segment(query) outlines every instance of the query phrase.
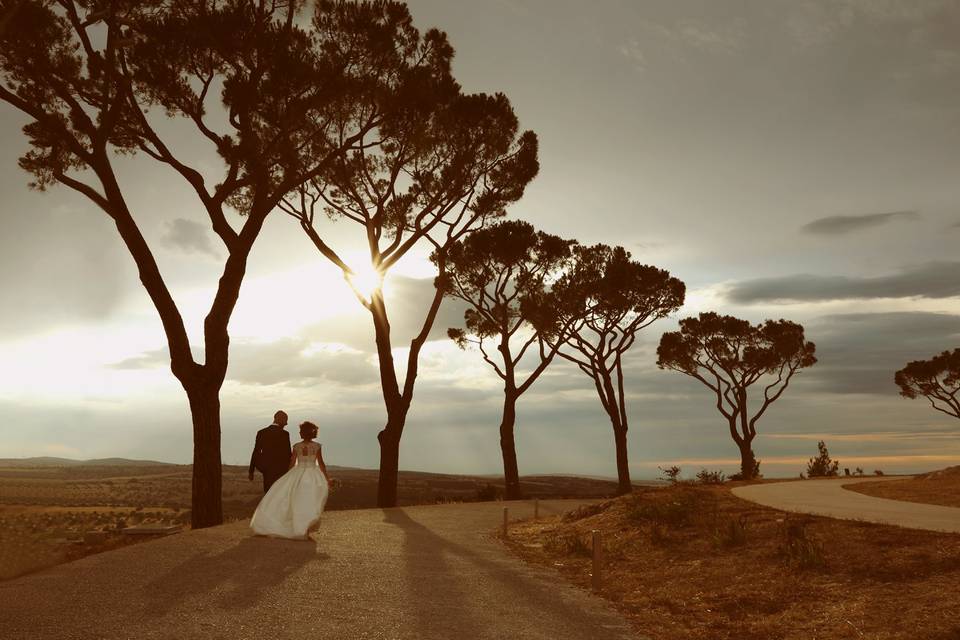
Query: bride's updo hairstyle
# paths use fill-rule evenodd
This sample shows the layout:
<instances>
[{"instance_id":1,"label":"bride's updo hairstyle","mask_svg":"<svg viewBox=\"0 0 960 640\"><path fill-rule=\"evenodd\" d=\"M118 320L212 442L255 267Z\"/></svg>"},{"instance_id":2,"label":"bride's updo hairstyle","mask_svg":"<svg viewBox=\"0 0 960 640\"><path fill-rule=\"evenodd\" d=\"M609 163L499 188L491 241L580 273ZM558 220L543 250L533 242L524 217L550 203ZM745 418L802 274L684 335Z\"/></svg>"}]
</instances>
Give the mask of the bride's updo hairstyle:
<instances>
[{"instance_id":1,"label":"bride's updo hairstyle","mask_svg":"<svg viewBox=\"0 0 960 640\"><path fill-rule=\"evenodd\" d=\"M301 438L306 439L312 439L316 437L318 433L318 426L311 422L306 421L300 424L299 430Z\"/></svg>"}]
</instances>

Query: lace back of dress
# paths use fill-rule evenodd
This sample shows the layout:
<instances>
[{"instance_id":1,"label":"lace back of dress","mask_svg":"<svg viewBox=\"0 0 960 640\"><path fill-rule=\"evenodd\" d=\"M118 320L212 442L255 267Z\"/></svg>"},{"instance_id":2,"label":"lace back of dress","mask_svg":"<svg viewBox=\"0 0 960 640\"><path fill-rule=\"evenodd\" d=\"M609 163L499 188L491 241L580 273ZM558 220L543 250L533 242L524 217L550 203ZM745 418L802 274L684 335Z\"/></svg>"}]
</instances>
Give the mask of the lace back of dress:
<instances>
[{"instance_id":1,"label":"lace back of dress","mask_svg":"<svg viewBox=\"0 0 960 640\"><path fill-rule=\"evenodd\" d=\"M295 445L298 455L298 463L302 464L312 462L320 448L320 445L314 442L304 443L300 442Z\"/></svg>"}]
</instances>

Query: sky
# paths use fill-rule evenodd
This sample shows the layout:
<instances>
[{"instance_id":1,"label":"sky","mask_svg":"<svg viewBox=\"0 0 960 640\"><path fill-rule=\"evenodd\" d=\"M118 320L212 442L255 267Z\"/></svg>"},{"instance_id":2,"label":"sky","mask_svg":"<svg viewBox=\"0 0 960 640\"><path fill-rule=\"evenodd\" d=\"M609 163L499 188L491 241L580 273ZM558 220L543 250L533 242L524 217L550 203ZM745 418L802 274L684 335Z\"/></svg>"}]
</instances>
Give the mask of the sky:
<instances>
[{"instance_id":1,"label":"sky","mask_svg":"<svg viewBox=\"0 0 960 640\"><path fill-rule=\"evenodd\" d=\"M631 470L635 478L655 477L659 466L680 465L687 477L704 467L736 471L738 454L707 388L681 374L656 368L656 344L682 318L710 310L754 321L783 318L802 323L820 362L801 372L760 421L754 448L766 475L797 475L822 438L843 467L911 473L960 463L960 423L899 394L892 374L909 362L960 346L960 36L960 1L604 0L589 3L557 0L413 0L409 5L418 29L444 29L456 50L454 73L466 92L505 92L524 127L539 134L541 172L509 214L551 233L589 243L623 244L638 261L665 269L688 285L682 309L645 329L625 362ZM187 398L171 373L161 326L118 235L104 214L65 187L34 193L15 161L26 149L22 115L0 106L0 458L45 455L84 458L121 456L189 463L192 443ZM378 384L372 324L339 275L318 255L292 219L278 212L269 218L253 252L232 327L231 366L221 395L224 462L246 464L256 432L282 407L294 422L317 421L330 464L375 468L380 455L375 436L386 418ZM462 318L462 308L446 302L426 348L401 449L401 469L492 474L502 471L497 437L503 385L475 351L460 351L444 334ZM121 177L140 223L194 336L198 336L225 254L200 208L175 175L146 158L131 158L121 164ZM517 445L521 474L561 472L615 477L613 434L590 380L568 363L556 361L518 404ZM385 283L398 355L404 354L430 292L430 266L421 251L400 262ZM356 230L343 224L331 229L330 240L357 259ZM184 130L180 143L205 163L216 159Z\"/></svg>"}]
</instances>

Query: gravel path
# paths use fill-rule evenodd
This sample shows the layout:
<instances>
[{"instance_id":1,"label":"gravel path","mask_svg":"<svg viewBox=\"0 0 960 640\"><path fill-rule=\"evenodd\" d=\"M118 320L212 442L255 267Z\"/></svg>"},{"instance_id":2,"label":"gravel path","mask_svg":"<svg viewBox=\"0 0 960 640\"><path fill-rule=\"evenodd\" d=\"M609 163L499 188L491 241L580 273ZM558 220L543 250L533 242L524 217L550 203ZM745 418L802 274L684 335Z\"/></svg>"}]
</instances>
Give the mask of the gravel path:
<instances>
[{"instance_id":1,"label":"gravel path","mask_svg":"<svg viewBox=\"0 0 960 640\"><path fill-rule=\"evenodd\" d=\"M253 537L246 521L189 532L92 556L0 584L0 638L97 639L101 638L261 640L307 638L314 640L420 639L537 639L604 640L637 639L627 623L605 601L568 584L553 571L528 565L509 554L491 533L502 520L502 502L329 512L325 515L320 529L309 542ZM543 501L540 506L543 515L573 509L584 501ZM511 518L532 517L532 502L510 502Z\"/></svg>"},{"instance_id":2,"label":"gravel path","mask_svg":"<svg viewBox=\"0 0 960 640\"><path fill-rule=\"evenodd\" d=\"M863 483L864 479L840 479L806 480L748 485L732 489L733 494L741 498L778 509L838 518L890 524L910 528L950 532L960 532L960 508L924 504L874 497L847 490L844 485ZM887 480L903 479L892 477ZM870 480L875 482L884 480Z\"/></svg>"}]
</instances>

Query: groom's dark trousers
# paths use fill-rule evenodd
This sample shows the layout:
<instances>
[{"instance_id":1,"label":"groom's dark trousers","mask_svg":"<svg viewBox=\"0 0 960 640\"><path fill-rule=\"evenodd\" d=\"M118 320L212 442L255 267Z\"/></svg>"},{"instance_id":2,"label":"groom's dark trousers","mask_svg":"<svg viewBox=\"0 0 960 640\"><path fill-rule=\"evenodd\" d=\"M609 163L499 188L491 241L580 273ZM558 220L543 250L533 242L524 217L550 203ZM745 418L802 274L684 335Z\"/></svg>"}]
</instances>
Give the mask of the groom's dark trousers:
<instances>
[{"instance_id":1,"label":"groom's dark trousers","mask_svg":"<svg viewBox=\"0 0 960 640\"><path fill-rule=\"evenodd\" d=\"M263 476L263 488L265 494L274 482L287 472L291 453L290 434L279 425L273 424L258 431L249 467L249 473L253 473L254 468L260 471Z\"/></svg>"}]
</instances>

